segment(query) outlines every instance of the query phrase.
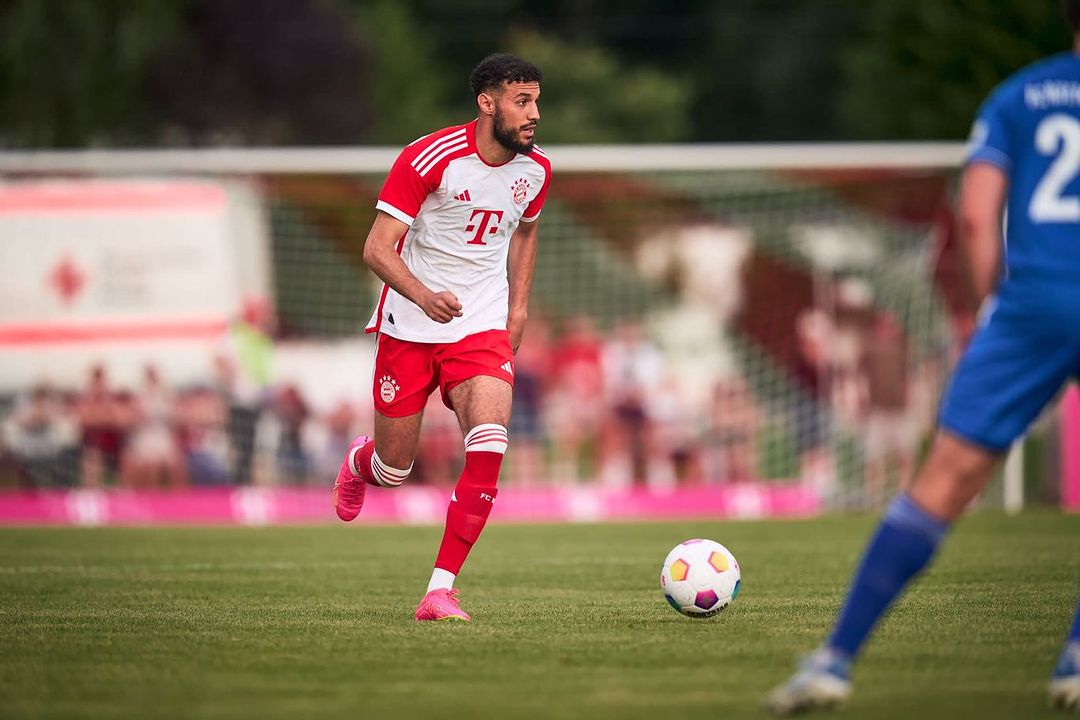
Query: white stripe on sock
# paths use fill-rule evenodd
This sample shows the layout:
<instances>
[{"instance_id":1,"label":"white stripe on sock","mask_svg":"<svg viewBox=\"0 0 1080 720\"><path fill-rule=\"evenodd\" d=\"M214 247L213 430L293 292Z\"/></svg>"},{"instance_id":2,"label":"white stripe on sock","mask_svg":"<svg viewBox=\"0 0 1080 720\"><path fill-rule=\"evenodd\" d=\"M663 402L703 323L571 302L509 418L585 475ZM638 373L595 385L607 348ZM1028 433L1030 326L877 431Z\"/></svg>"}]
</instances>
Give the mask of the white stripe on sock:
<instances>
[{"instance_id":1,"label":"white stripe on sock","mask_svg":"<svg viewBox=\"0 0 1080 720\"><path fill-rule=\"evenodd\" d=\"M377 452L373 451L371 461L371 470L373 479L381 486L390 488L400 486L405 479L411 474L412 464L405 470L400 470L389 466L379 458Z\"/></svg>"},{"instance_id":2,"label":"white stripe on sock","mask_svg":"<svg viewBox=\"0 0 1080 720\"><path fill-rule=\"evenodd\" d=\"M484 452L495 452L501 454L505 454L508 444L508 435L507 430L504 426L492 423L477 425L464 437L465 452L479 451Z\"/></svg>"},{"instance_id":3,"label":"white stripe on sock","mask_svg":"<svg viewBox=\"0 0 1080 720\"><path fill-rule=\"evenodd\" d=\"M355 446L351 451L349 457L348 464L348 468L351 474L355 477L361 477L357 474L356 467L356 455L363 446Z\"/></svg>"}]
</instances>

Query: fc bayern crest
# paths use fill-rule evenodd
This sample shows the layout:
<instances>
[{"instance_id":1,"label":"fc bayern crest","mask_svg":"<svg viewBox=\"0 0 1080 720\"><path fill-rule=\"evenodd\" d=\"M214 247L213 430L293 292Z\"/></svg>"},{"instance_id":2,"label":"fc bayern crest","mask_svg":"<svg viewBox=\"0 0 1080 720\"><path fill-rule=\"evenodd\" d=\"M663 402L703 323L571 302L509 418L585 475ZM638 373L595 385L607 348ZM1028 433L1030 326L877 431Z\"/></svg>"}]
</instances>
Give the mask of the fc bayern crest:
<instances>
[{"instance_id":1,"label":"fc bayern crest","mask_svg":"<svg viewBox=\"0 0 1080 720\"><path fill-rule=\"evenodd\" d=\"M396 397L396 393L401 389L394 379L388 375L384 375L380 380L380 396L384 403L391 403Z\"/></svg>"},{"instance_id":2,"label":"fc bayern crest","mask_svg":"<svg viewBox=\"0 0 1080 720\"><path fill-rule=\"evenodd\" d=\"M525 178L520 178L515 181L511 187L513 194L513 199L516 204L523 204L527 197L527 193L530 186L529 182Z\"/></svg>"}]
</instances>

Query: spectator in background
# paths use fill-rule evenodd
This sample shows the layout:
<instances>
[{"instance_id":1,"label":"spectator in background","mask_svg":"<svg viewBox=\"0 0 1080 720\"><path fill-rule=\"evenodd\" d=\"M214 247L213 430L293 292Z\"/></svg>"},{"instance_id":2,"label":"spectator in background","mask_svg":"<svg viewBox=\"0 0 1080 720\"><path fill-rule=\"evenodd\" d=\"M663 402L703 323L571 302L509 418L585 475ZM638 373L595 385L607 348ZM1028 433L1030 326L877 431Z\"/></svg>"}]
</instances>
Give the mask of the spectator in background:
<instances>
[{"instance_id":1,"label":"spectator in background","mask_svg":"<svg viewBox=\"0 0 1080 720\"><path fill-rule=\"evenodd\" d=\"M195 387L183 392L177 402L176 415L181 449L190 481L195 486L205 487L229 485L233 480L233 455L227 431L228 408L224 399L215 389L208 387Z\"/></svg>"},{"instance_id":2,"label":"spectator in background","mask_svg":"<svg viewBox=\"0 0 1080 720\"><path fill-rule=\"evenodd\" d=\"M604 424L600 458L600 478L605 485L618 485L644 480L650 485L671 485L675 473L665 444L657 441L649 400L651 392L662 386L666 375L664 358L658 348L648 340L640 323L629 320L619 323L603 348L603 379L608 418Z\"/></svg>"},{"instance_id":3,"label":"spectator in background","mask_svg":"<svg viewBox=\"0 0 1080 720\"><path fill-rule=\"evenodd\" d=\"M890 313L879 312L869 332L863 361L868 403L863 436L866 457L865 468L865 485L867 503L876 508L886 497L887 476L890 465L894 465L898 484L903 489L913 473L919 434L919 420L916 413L912 412L911 393L910 353L907 340L902 328Z\"/></svg>"},{"instance_id":4,"label":"spectator in background","mask_svg":"<svg viewBox=\"0 0 1080 720\"><path fill-rule=\"evenodd\" d=\"M524 485L533 485L542 479L544 469L543 454L544 450L543 405L551 381L551 327L545 320L534 313L529 319L529 328L515 356L515 380L513 390L513 410L508 431L514 442L507 454L511 478Z\"/></svg>"},{"instance_id":5,"label":"spectator in background","mask_svg":"<svg viewBox=\"0 0 1080 720\"><path fill-rule=\"evenodd\" d=\"M762 412L746 381L741 377L732 377L720 381L714 386L708 434L706 438L707 478L710 482L728 482L758 479L759 475L757 457L758 447L757 443L762 424Z\"/></svg>"},{"instance_id":6,"label":"spectator in background","mask_svg":"<svg viewBox=\"0 0 1080 720\"><path fill-rule=\"evenodd\" d=\"M275 455L280 481L290 485L306 484L311 468L311 462L305 447L305 426L310 416L308 405L297 386L289 384L280 389L276 395L272 408L273 414L278 424L278 431Z\"/></svg>"},{"instance_id":7,"label":"spectator in background","mask_svg":"<svg viewBox=\"0 0 1080 720\"><path fill-rule=\"evenodd\" d=\"M808 307L796 319L795 339L798 346L794 369L797 380L805 395L795 405L795 438L800 457L800 476L803 482L809 483L822 497L831 495L835 488L835 473L831 451L828 443L829 421L827 406L823 406L823 400L829 397L829 347L833 328L831 320L820 310Z\"/></svg>"},{"instance_id":8,"label":"spectator in background","mask_svg":"<svg viewBox=\"0 0 1080 720\"><path fill-rule=\"evenodd\" d=\"M120 481L123 486L131 488L143 488L156 487L162 480L167 487L178 488L187 485L187 472L174 429L174 399L171 391L162 381L156 367L148 364L144 369L143 384L135 398L135 419L130 436L121 458Z\"/></svg>"},{"instance_id":9,"label":"spectator in background","mask_svg":"<svg viewBox=\"0 0 1080 720\"><path fill-rule=\"evenodd\" d=\"M17 399L15 407L0 427L4 445L16 463L22 483L32 487L71 485L75 473L72 464L77 437L76 423L68 414L61 399L50 385L39 382L28 394Z\"/></svg>"},{"instance_id":10,"label":"spectator in background","mask_svg":"<svg viewBox=\"0 0 1080 720\"><path fill-rule=\"evenodd\" d=\"M105 367L99 364L91 368L87 385L76 401L76 412L80 428L82 452L81 469L81 480L83 485L89 487L100 487L118 472L121 453L129 431L135 419L133 404L111 389Z\"/></svg>"},{"instance_id":11,"label":"spectator in background","mask_svg":"<svg viewBox=\"0 0 1080 720\"><path fill-rule=\"evenodd\" d=\"M319 418L319 422L311 424L309 437L311 437L310 446L314 448L311 454L314 477L322 481L335 476L340 466L341 458L348 448L351 441L355 436L356 414L350 403L343 400L336 404L332 410Z\"/></svg>"},{"instance_id":12,"label":"spectator in background","mask_svg":"<svg viewBox=\"0 0 1080 720\"><path fill-rule=\"evenodd\" d=\"M236 484L249 484L253 478L256 432L263 407L262 390L242 376L233 358L223 353L214 357L214 390L226 407L226 427L232 455L235 459L234 469Z\"/></svg>"},{"instance_id":13,"label":"spectator in background","mask_svg":"<svg viewBox=\"0 0 1080 720\"><path fill-rule=\"evenodd\" d=\"M231 323L224 347L214 360L216 386L228 404L228 435L232 443L235 460L235 477L237 484L249 484L253 479L256 444L256 433L262 412L272 396L273 336L276 324L273 309L267 299L247 298L242 313Z\"/></svg>"},{"instance_id":14,"label":"spectator in background","mask_svg":"<svg viewBox=\"0 0 1080 720\"><path fill-rule=\"evenodd\" d=\"M420 431L421 440L418 447L412 476L419 482L441 486L450 486L455 484L462 471L464 459L462 451L461 434L458 421L454 413L445 407L437 395L433 394L427 399L423 424Z\"/></svg>"},{"instance_id":15,"label":"spectator in background","mask_svg":"<svg viewBox=\"0 0 1080 720\"><path fill-rule=\"evenodd\" d=\"M829 388L833 415L845 429L856 430L866 408L866 393L863 370L863 362L868 331L874 319L873 292L868 283L860 278L846 278L838 284L836 291L835 319L827 348Z\"/></svg>"},{"instance_id":16,"label":"spectator in background","mask_svg":"<svg viewBox=\"0 0 1080 720\"><path fill-rule=\"evenodd\" d=\"M545 407L546 430L552 442L553 458L552 476L558 482L576 483L584 475L583 461L587 450L595 457L601 425L604 417L603 390L602 345L591 320L579 314L567 320L565 332L555 344L552 353L552 383ZM588 468L588 472L596 472L594 461Z\"/></svg>"}]
</instances>

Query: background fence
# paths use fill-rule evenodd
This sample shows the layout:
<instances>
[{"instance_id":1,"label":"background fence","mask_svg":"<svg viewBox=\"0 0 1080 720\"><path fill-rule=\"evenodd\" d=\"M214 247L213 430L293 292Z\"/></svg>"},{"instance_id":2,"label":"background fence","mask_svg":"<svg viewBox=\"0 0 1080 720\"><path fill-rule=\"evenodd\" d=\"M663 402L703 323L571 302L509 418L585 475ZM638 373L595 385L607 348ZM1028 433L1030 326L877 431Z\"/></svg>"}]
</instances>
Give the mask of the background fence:
<instances>
[{"instance_id":1,"label":"background fence","mask_svg":"<svg viewBox=\"0 0 1080 720\"><path fill-rule=\"evenodd\" d=\"M961 148L953 144L871 145L550 147L556 173L541 223L541 242L526 338L517 360L514 416L504 482L519 485L671 488L757 484L799 485L836 509L876 506L908 475L928 440L943 379L970 325L952 228L952 198ZM5 483L38 486L329 486L349 438L370 426L371 338L361 334L380 287L361 259L382 180L395 150L376 150L11 153L0 157L0 213L10 273L22 274L41 297L5 314L0 338L14 358L0 377L7 398L4 428ZM434 398L428 409L414 482L444 487L455 481L463 451L453 417ZM1051 417L1039 427L1018 477L1029 479L1029 496L1054 502ZM116 293L117 276L161 288L160 273L184 270L169 294L182 308L206 305L199 326L159 297ZM192 184L222 193L222 206L148 205L146 187L167 198ZM191 239L170 239L164 229L195 218ZM204 227L218 227L218 251L206 247ZM69 229L102 226L92 238Z\"/></svg>"}]
</instances>

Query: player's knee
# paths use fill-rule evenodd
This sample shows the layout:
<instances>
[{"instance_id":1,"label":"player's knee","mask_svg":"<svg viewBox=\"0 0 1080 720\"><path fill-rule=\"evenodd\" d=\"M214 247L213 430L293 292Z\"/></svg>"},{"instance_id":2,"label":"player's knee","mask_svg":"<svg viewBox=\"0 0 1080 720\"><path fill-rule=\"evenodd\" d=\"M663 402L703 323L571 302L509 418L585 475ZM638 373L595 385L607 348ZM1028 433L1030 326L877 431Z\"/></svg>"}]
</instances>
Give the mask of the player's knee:
<instances>
[{"instance_id":1,"label":"player's knee","mask_svg":"<svg viewBox=\"0 0 1080 720\"><path fill-rule=\"evenodd\" d=\"M377 452L372 452L371 465L371 472L373 483L381 487L392 488L400 486L410 475L413 465L410 461L407 467L403 469L398 468L384 461Z\"/></svg>"}]
</instances>

